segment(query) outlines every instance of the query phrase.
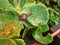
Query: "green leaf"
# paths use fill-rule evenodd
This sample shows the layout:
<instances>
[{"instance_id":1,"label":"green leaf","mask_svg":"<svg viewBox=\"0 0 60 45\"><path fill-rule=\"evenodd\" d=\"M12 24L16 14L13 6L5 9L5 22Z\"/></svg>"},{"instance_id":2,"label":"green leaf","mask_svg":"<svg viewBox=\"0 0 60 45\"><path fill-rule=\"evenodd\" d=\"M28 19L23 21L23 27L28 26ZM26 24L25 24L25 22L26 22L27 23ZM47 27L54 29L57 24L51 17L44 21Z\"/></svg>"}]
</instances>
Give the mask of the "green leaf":
<instances>
[{"instance_id":1,"label":"green leaf","mask_svg":"<svg viewBox=\"0 0 60 45\"><path fill-rule=\"evenodd\" d=\"M12 6L16 7L18 5L18 1L20 0L8 0L11 5L12 3Z\"/></svg>"},{"instance_id":2,"label":"green leaf","mask_svg":"<svg viewBox=\"0 0 60 45\"><path fill-rule=\"evenodd\" d=\"M58 12L59 10L59 9L58 5L52 5L54 6L54 10Z\"/></svg>"},{"instance_id":3,"label":"green leaf","mask_svg":"<svg viewBox=\"0 0 60 45\"><path fill-rule=\"evenodd\" d=\"M41 25L36 29L39 30L41 31L39 32L45 32L49 30L49 26L47 24L45 25Z\"/></svg>"},{"instance_id":4,"label":"green leaf","mask_svg":"<svg viewBox=\"0 0 60 45\"><path fill-rule=\"evenodd\" d=\"M50 18L50 22L49 20L50 25L57 25L59 20L59 16L54 12L51 10L50 11L50 16L49 14Z\"/></svg>"},{"instance_id":5,"label":"green leaf","mask_svg":"<svg viewBox=\"0 0 60 45\"><path fill-rule=\"evenodd\" d=\"M23 24L20 22L19 17L19 16L13 14L12 12L8 11L9 12L5 11L4 12L0 12L0 37L11 38L15 36L20 36L20 32L23 28Z\"/></svg>"},{"instance_id":6,"label":"green leaf","mask_svg":"<svg viewBox=\"0 0 60 45\"><path fill-rule=\"evenodd\" d=\"M26 0L21 0L20 3L20 8L23 8L24 4L25 6Z\"/></svg>"},{"instance_id":7,"label":"green leaf","mask_svg":"<svg viewBox=\"0 0 60 45\"><path fill-rule=\"evenodd\" d=\"M35 40L43 44L47 44L52 42L53 40L53 39L50 33L47 34L47 36L43 36L42 33L48 31L49 27L48 29L48 25L41 25L41 26L37 28L32 31L32 34Z\"/></svg>"},{"instance_id":8,"label":"green leaf","mask_svg":"<svg viewBox=\"0 0 60 45\"><path fill-rule=\"evenodd\" d=\"M12 39L0 38L0 45L18 45L15 43L16 42L12 40Z\"/></svg>"},{"instance_id":9,"label":"green leaf","mask_svg":"<svg viewBox=\"0 0 60 45\"><path fill-rule=\"evenodd\" d=\"M26 45L24 41L25 40L20 39L16 39L13 41L15 41L17 45Z\"/></svg>"},{"instance_id":10,"label":"green leaf","mask_svg":"<svg viewBox=\"0 0 60 45\"><path fill-rule=\"evenodd\" d=\"M32 24L33 26L38 26L40 23L41 25L47 24L48 20L49 20L49 13L45 5L42 4L32 4L32 3L31 4L28 4L28 5L26 4L23 9L22 9L21 14L26 13L26 14L29 14L30 13L30 16L29 17L27 17L27 21ZM26 5L27 5L27 6ZM39 11L38 11L39 10Z\"/></svg>"}]
</instances>

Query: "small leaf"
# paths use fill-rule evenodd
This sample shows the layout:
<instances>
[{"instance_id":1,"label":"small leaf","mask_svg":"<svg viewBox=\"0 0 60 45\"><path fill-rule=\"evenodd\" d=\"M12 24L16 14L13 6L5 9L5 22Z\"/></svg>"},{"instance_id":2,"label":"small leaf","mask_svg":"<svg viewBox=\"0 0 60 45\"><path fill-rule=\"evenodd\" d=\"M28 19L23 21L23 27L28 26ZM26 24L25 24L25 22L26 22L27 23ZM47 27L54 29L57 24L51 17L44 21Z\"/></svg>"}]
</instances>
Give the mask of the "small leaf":
<instances>
[{"instance_id":1,"label":"small leaf","mask_svg":"<svg viewBox=\"0 0 60 45\"><path fill-rule=\"evenodd\" d=\"M49 14L50 18L49 24L52 25L57 25L59 20L59 16L54 12L51 10L50 11L50 16Z\"/></svg>"},{"instance_id":2,"label":"small leaf","mask_svg":"<svg viewBox=\"0 0 60 45\"><path fill-rule=\"evenodd\" d=\"M14 41L15 41L17 45L26 45L24 41L25 40L19 39L14 39Z\"/></svg>"},{"instance_id":3,"label":"small leaf","mask_svg":"<svg viewBox=\"0 0 60 45\"><path fill-rule=\"evenodd\" d=\"M59 9L58 5L54 5L54 10L58 12L59 10Z\"/></svg>"},{"instance_id":4,"label":"small leaf","mask_svg":"<svg viewBox=\"0 0 60 45\"><path fill-rule=\"evenodd\" d=\"M48 33L47 36L43 36L42 33L48 31L48 29L49 29L47 25L43 25L37 28L32 31L32 34L35 40L43 44L47 44L52 42L53 40L52 36L50 36L52 35Z\"/></svg>"}]
</instances>

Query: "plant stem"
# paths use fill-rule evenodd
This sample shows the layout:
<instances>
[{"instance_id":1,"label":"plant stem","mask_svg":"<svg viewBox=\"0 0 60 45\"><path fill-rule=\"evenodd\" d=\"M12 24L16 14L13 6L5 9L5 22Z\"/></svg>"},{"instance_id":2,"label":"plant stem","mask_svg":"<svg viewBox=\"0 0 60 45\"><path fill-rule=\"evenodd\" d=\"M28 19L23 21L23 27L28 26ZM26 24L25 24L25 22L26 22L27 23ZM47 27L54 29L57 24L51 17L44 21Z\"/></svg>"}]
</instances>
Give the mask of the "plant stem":
<instances>
[{"instance_id":1,"label":"plant stem","mask_svg":"<svg viewBox=\"0 0 60 45\"><path fill-rule=\"evenodd\" d=\"M60 34L60 29L59 29L53 33L52 34L51 36L54 37L59 34Z\"/></svg>"},{"instance_id":2,"label":"plant stem","mask_svg":"<svg viewBox=\"0 0 60 45\"><path fill-rule=\"evenodd\" d=\"M41 45L43 44L37 43L39 42L35 42L30 45Z\"/></svg>"}]
</instances>

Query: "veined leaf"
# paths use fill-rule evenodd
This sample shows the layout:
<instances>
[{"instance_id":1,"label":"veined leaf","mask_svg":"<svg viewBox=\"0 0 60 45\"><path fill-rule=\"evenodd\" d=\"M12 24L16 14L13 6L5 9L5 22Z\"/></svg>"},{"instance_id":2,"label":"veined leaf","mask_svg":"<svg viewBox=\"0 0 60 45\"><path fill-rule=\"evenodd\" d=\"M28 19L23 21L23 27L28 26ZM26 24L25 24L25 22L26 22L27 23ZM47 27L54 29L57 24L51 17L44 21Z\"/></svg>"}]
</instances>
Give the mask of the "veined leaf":
<instances>
[{"instance_id":1,"label":"veined leaf","mask_svg":"<svg viewBox=\"0 0 60 45\"><path fill-rule=\"evenodd\" d=\"M43 36L42 33L48 31L49 29L47 25L43 25L37 28L32 31L32 34L35 40L43 44L47 44L52 42L53 40L52 35L51 37L51 33L50 35L49 32L47 36Z\"/></svg>"},{"instance_id":2,"label":"veined leaf","mask_svg":"<svg viewBox=\"0 0 60 45\"><path fill-rule=\"evenodd\" d=\"M14 39L14 41L15 41L17 45L26 45L24 41L25 40L19 39Z\"/></svg>"},{"instance_id":3,"label":"veined leaf","mask_svg":"<svg viewBox=\"0 0 60 45\"><path fill-rule=\"evenodd\" d=\"M0 38L0 45L17 45L14 40L10 39L2 38Z\"/></svg>"},{"instance_id":4,"label":"veined leaf","mask_svg":"<svg viewBox=\"0 0 60 45\"><path fill-rule=\"evenodd\" d=\"M49 13L45 5L41 4L34 4L30 3L32 4L26 4L23 9L22 8L21 14L26 13L27 14L31 14L29 15L31 16L27 17L27 21L32 24L32 25L37 26L40 24L42 25L47 24L47 23L49 19ZM26 5L27 5L27 6L26 7ZM38 10L39 10L39 11L38 12Z\"/></svg>"}]
</instances>

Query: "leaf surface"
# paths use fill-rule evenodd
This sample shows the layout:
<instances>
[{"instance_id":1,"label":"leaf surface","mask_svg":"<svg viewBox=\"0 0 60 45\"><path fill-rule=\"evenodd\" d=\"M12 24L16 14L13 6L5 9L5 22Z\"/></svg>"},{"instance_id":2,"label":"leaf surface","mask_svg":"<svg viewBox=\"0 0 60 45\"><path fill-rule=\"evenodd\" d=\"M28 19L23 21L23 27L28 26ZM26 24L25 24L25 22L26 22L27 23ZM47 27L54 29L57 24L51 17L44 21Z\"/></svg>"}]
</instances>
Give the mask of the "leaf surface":
<instances>
[{"instance_id":1,"label":"leaf surface","mask_svg":"<svg viewBox=\"0 0 60 45\"><path fill-rule=\"evenodd\" d=\"M42 25L47 24L47 23L49 19L49 14L48 10L47 10L45 5L41 4L25 4L28 6L25 6L22 10L21 14L26 13L26 14L30 14L30 15L27 19L28 22L35 26L38 26L40 23ZM38 12L38 10L39 10L39 11Z\"/></svg>"},{"instance_id":2,"label":"leaf surface","mask_svg":"<svg viewBox=\"0 0 60 45\"><path fill-rule=\"evenodd\" d=\"M32 34L35 40L43 44L47 44L52 42L53 40L53 39L50 33L47 34L47 36L43 36L42 33L43 33L49 30L49 29L48 25L43 25L37 28L32 31Z\"/></svg>"}]
</instances>

